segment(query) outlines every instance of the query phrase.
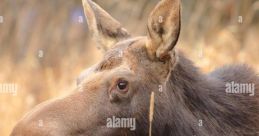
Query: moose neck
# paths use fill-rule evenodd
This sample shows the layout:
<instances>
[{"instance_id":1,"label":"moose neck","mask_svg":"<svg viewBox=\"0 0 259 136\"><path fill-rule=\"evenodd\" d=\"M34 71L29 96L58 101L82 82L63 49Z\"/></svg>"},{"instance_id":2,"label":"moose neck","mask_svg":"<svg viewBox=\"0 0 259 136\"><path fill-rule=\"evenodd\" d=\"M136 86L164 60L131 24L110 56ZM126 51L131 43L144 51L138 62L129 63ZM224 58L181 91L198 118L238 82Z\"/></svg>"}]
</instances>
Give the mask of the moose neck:
<instances>
[{"instance_id":1,"label":"moose neck","mask_svg":"<svg viewBox=\"0 0 259 136\"><path fill-rule=\"evenodd\" d=\"M157 96L164 100L165 96L169 104L165 104L165 102L157 103L158 109L166 109L163 111L156 111L164 117L162 120L161 117L154 117L159 118L160 122L167 122L162 125L154 125L157 135L172 135L172 134L181 136L182 135L209 135L210 132L218 132L217 128L218 129L222 128L222 125L220 128L218 121L224 121L227 115L223 115L222 111L227 111L232 108L228 109L225 98L226 95L224 91L224 83L218 79L207 76L199 72L197 68L193 66L192 62L185 58L183 55L179 54L179 60L174 69L171 73L170 80L167 82L165 95ZM218 117L223 117L221 118L215 118Z\"/></svg>"}]
</instances>

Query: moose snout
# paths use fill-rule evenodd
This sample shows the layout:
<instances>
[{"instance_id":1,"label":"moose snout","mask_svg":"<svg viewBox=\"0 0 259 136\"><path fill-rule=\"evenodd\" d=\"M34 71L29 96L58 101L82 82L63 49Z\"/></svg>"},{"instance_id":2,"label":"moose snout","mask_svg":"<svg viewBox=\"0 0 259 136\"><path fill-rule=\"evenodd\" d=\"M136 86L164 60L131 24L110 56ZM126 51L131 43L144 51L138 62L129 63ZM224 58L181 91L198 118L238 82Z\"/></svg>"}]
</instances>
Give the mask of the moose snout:
<instances>
[{"instance_id":1,"label":"moose snout","mask_svg":"<svg viewBox=\"0 0 259 136\"><path fill-rule=\"evenodd\" d=\"M44 127L41 121L32 121L26 122L22 121L18 123L13 130L10 136L52 136L59 135L57 131L52 128Z\"/></svg>"},{"instance_id":2,"label":"moose snout","mask_svg":"<svg viewBox=\"0 0 259 136\"><path fill-rule=\"evenodd\" d=\"M62 113L61 115L58 111L58 109L55 110L51 109L56 107L56 105L48 102L47 104L42 104L38 106L29 113L28 113L17 123L12 132L10 135L11 136L56 136L63 135L62 133L62 129L65 128L65 125L62 125L62 121L58 119L61 118ZM53 115L53 117L50 117L50 115Z\"/></svg>"},{"instance_id":3,"label":"moose snout","mask_svg":"<svg viewBox=\"0 0 259 136\"><path fill-rule=\"evenodd\" d=\"M86 99L82 92L78 92L62 99L57 99L46 102L37 106L30 112L25 115L16 125L10 135L11 136L71 136L71 135L75 136L86 135L90 134L90 130L95 129L91 127L97 126L96 123L97 118L93 112L89 110L91 107L89 103L93 103L90 99Z\"/></svg>"}]
</instances>

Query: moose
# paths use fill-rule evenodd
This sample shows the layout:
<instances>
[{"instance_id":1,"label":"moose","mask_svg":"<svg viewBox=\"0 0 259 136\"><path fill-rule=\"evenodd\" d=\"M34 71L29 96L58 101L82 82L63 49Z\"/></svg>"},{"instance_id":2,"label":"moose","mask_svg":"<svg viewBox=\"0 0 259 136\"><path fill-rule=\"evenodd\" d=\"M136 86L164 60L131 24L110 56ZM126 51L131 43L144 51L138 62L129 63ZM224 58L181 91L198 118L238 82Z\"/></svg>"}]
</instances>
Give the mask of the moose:
<instances>
[{"instance_id":1,"label":"moose","mask_svg":"<svg viewBox=\"0 0 259 136\"><path fill-rule=\"evenodd\" d=\"M246 65L229 65L221 67L210 73L204 74L198 70L190 60L185 57L183 53L175 48L180 34L181 22L181 0L160 0L149 16L147 23L147 36L133 37L118 21L113 18L103 9L91 0L83 0L84 11L87 19L88 26L94 40L106 51L102 60L97 64L87 69L78 79L78 85L74 92L68 96L48 101L37 106L20 120L14 128L10 135L15 136L130 136L223 136L254 136L259 135L259 77L252 69ZM120 118L126 118L134 119L135 123L134 129L130 129L126 127L107 127L107 119ZM232 87L233 92L226 91L226 84L230 84L233 82L242 84L246 83L253 84L253 97L248 93L235 93L236 86ZM153 93L153 112L150 108L152 95ZM152 113L152 121L150 121L150 114Z\"/></svg>"}]
</instances>

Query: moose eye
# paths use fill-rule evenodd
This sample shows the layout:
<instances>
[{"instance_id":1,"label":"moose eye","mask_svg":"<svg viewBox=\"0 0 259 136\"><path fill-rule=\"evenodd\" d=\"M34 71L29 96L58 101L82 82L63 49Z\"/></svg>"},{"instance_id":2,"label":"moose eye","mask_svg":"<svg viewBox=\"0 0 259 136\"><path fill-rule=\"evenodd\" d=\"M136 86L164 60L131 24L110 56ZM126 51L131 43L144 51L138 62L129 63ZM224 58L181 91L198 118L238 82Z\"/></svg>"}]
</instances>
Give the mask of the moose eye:
<instances>
[{"instance_id":1,"label":"moose eye","mask_svg":"<svg viewBox=\"0 0 259 136\"><path fill-rule=\"evenodd\" d=\"M126 92L128 88L128 81L123 80L119 80L117 84L117 89L120 91Z\"/></svg>"}]
</instances>

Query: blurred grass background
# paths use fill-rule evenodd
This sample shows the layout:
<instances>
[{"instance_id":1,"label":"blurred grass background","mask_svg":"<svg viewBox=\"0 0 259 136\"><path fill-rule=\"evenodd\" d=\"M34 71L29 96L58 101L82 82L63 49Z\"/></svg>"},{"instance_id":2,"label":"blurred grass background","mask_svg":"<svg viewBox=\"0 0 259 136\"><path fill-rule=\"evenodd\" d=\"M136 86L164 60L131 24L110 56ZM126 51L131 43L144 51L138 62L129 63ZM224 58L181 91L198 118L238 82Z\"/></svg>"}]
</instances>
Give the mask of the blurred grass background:
<instances>
[{"instance_id":1,"label":"blurred grass background","mask_svg":"<svg viewBox=\"0 0 259 136\"><path fill-rule=\"evenodd\" d=\"M46 0L42 1L28 0L2 0L0 3L0 15L3 19L2 24L0 21L0 83L14 83L18 85L18 91L16 95L5 93L0 93L0 136L7 136L15 124L27 111L31 109L37 104L48 99L62 95L69 94L75 87L75 80L81 71L95 63L102 58L102 52L98 50L88 35L88 30L81 3L81 0L72 0L68 1L60 0ZM183 0L182 11L182 28L181 35L178 47L201 68L203 72L208 72L222 65L232 63L247 63L259 72L259 0ZM146 25L148 14L159 0L96 0L96 2L111 14L118 20L134 35L146 35Z\"/></svg>"}]
</instances>

